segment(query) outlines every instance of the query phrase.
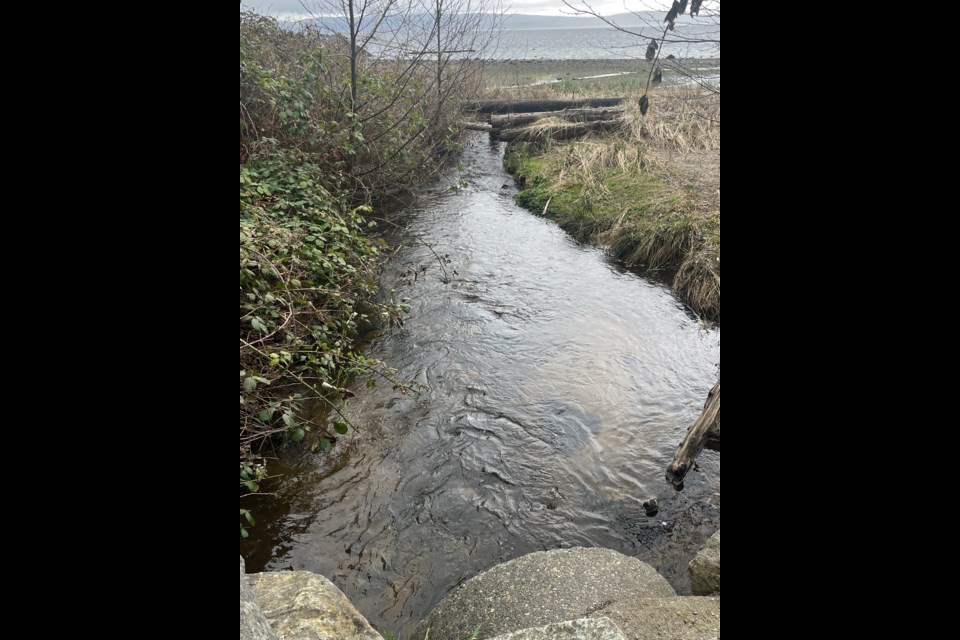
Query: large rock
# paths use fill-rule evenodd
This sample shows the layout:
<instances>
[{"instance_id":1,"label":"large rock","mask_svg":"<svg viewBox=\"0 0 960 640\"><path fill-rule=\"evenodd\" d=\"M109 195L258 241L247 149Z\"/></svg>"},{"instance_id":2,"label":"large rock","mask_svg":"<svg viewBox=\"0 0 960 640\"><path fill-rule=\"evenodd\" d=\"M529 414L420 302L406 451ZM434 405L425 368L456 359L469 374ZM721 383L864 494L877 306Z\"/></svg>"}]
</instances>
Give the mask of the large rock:
<instances>
[{"instance_id":1,"label":"large rock","mask_svg":"<svg viewBox=\"0 0 960 640\"><path fill-rule=\"evenodd\" d=\"M557 623L541 627L525 629L497 636L490 640L628 640L618 626L611 620L605 617L585 618Z\"/></svg>"},{"instance_id":2,"label":"large rock","mask_svg":"<svg viewBox=\"0 0 960 640\"><path fill-rule=\"evenodd\" d=\"M720 637L720 597L713 597L680 596L668 598L648 598L626 599L613 603L590 615L609 617L617 624L629 640L714 640Z\"/></svg>"},{"instance_id":3,"label":"large rock","mask_svg":"<svg viewBox=\"0 0 960 640\"><path fill-rule=\"evenodd\" d=\"M692 590L695 595L708 595L720 593L720 529L709 538L706 544L689 564L689 568L692 586Z\"/></svg>"},{"instance_id":4,"label":"large rock","mask_svg":"<svg viewBox=\"0 0 960 640\"><path fill-rule=\"evenodd\" d=\"M268 622L264 616L245 578L245 564L241 555L240 560L240 640L277 640Z\"/></svg>"},{"instance_id":5,"label":"large rock","mask_svg":"<svg viewBox=\"0 0 960 640\"><path fill-rule=\"evenodd\" d=\"M612 550L597 548L574 548L532 553L495 567L469 580L449 594L418 627L415 637L422 638L429 628L430 640L464 640L480 625L478 640L489 638L508 632L580 618L613 602L632 597L668 597L676 595L669 583L647 564Z\"/></svg>"},{"instance_id":6,"label":"large rock","mask_svg":"<svg viewBox=\"0 0 960 640\"><path fill-rule=\"evenodd\" d=\"M383 640L336 586L323 576L303 571L284 571L254 574L247 576L249 584L274 632L285 640Z\"/></svg>"}]
</instances>

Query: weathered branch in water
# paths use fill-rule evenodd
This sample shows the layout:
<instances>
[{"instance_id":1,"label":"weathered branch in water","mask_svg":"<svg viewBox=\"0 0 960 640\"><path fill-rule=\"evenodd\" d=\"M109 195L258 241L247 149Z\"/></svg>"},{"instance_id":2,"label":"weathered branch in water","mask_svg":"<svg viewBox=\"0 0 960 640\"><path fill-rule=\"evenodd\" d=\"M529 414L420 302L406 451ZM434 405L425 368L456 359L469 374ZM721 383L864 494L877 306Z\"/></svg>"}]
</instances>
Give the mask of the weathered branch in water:
<instances>
[{"instance_id":1,"label":"weathered branch in water","mask_svg":"<svg viewBox=\"0 0 960 640\"><path fill-rule=\"evenodd\" d=\"M558 112L552 111L546 111L518 114L494 115L490 116L490 123L494 129L502 129L527 125L547 117L554 117L573 122L583 122L607 120L624 115L625 109L621 108L609 108L589 109L570 109Z\"/></svg>"},{"instance_id":2,"label":"weathered branch in water","mask_svg":"<svg viewBox=\"0 0 960 640\"><path fill-rule=\"evenodd\" d=\"M672 461L666 471L666 479L678 491L683 489L683 481L686 475L693 466L697 457L705 447L719 452L720 430L720 382L719 380L710 392L700 415L689 429L685 438L678 448Z\"/></svg>"},{"instance_id":3,"label":"weathered branch in water","mask_svg":"<svg viewBox=\"0 0 960 640\"><path fill-rule=\"evenodd\" d=\"M470 101L463 104L463 110L484 114L529 113L543 111L558 111L566 109L582 107L610 107L615 106L623 102L625 98L589 98L569 100L548 99L502 100L492 100Z\"/></svg>"},{"instance_id":4,"label":"weathered branch in water","mask_svg":"<svg viewBox=\"0 0 960 640\"><path fill-rule=\"evenodd\" d=\"M615 130L624 125L624 120L618 119L584 123L559 124L552 126L534 126L516 129L507 129L499 132L499 139L503 141L529 141L550 139L557 140L564 140L582 137L591 132L603 132Z\"/></svg>"}]
</instances>

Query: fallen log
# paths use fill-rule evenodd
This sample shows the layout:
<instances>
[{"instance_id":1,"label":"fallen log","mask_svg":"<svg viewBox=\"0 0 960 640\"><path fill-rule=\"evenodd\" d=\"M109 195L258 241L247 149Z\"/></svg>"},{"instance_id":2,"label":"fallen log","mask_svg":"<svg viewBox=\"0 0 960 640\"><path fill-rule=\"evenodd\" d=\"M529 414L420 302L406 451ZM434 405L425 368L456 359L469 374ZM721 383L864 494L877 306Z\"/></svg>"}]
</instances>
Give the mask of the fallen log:
<instances>
[{"instance_id":1,"label":"fallen log","mask_svg":"<svg viewBox=\"0 0 960 640\"><path fill-rule=\"evenodd\" d=\"M686 437L678 448L672 461L666 471L666 480L678 491L683 490L683 481L686 475L693 466L697 457L704 448L719 451L720 429L720 382L719 380L709 393L701 414L688 430Z\"/></svg>"},{"instance_id":2,"label":"fallen log","mask_svg":"<svg viewBox=\"0 0 960 640\"><path fill-rule=\"evenodd\" d=\"M489 123L477 122L467 122L462 124L462 128L469 130L488 131L492 131L493 127Z\"/></svg>"},{"instance_id":3,"label":"fallen log","mask_svg":"<svg viewBox=\"0 0 960 640\"><path fill-rule=\"evenodd\" d=\"M581 137L592 132L603 132L615 130L624 125L624 121L621 119L582 123L559 124L550 126L532 126L523 128L507 129L500 131L498 135L495 129L490 135L495 135L502 141L529 141L550 139L555 140L567 140Z\"/></svg>"},{"instance_id":4,"label":"fallen log","mask_svg":"<svg viewBox=\"0 0 960 640\"><path fill-rule=\"evenodd\" d=\"M533 99L506 101L500 100L492 100L470 101L463 104L463 110L484 114L527 113L543 111L558 111L566 109L584 107L610 107L615 106L623 102L625 98L586 98L571 100L545 99Z\"/></svg>"},{"instance_id":5,"label":"fallen log","mask_svg":"<svg viewBox=\"0 0 960 640\"><path fill-rule=\"evenodd\" d=\"M490 123L494 129L503 129L524 126L548 117L555 117L574 122L583 122L603 120L607 120L623 115L625 108L603 108L599 109L570 109L562 111L546 111L518 114L490 115Z\"/></svg>"}]
</instances>

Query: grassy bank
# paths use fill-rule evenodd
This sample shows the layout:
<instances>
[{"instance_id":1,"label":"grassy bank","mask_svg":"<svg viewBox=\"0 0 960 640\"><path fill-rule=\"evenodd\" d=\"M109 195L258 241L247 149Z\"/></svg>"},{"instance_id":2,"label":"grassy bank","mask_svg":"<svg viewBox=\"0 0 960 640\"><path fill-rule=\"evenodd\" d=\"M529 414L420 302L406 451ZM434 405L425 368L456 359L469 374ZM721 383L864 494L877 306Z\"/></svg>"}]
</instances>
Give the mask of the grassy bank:
<instances>
[{"instance_id":1,"label":"grassy bank","mask_svg":"<svg viewBox=\"0 0 960 640\"><path fill-rule=\"evenodd\" d=\"M646 117L641 115L632 96L624 126L617 132L569 142L523 143L510 146L505 162L522 187L517 201L527 209L553 219L579 239L602 244L628 265L667 270L673 274L673 288L698 316L720 322L720 295L719 96L685 88L661 89L651 97L651 108Z\"/></svg>"}]
</instances>

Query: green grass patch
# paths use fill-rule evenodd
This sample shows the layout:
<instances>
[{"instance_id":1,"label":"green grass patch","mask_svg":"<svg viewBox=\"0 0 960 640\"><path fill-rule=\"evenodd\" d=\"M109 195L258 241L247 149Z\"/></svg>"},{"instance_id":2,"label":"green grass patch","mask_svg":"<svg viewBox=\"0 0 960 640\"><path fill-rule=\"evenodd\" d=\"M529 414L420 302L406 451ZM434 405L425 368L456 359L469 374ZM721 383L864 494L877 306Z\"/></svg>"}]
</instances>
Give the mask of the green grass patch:
<instances>
[{"instance_id":1,"label":"green grass patch","mask_svg":"<svg viewBox=\"0 0 960 640\"><path fill-rule=\"evenodd\" d=\"M720 231L719 211L704 211L694 189L675 176L667 175L661 166L652 167L645 158L644 148L611 139L543 145L528 143L510 145L504 164L522 186L516 201L526 209L554 220L564 229L580 240L602 244L627 265L674 271L673 289L701 316L720 321L719 286L719 253Z\"/></svg>"}]
</instances>

